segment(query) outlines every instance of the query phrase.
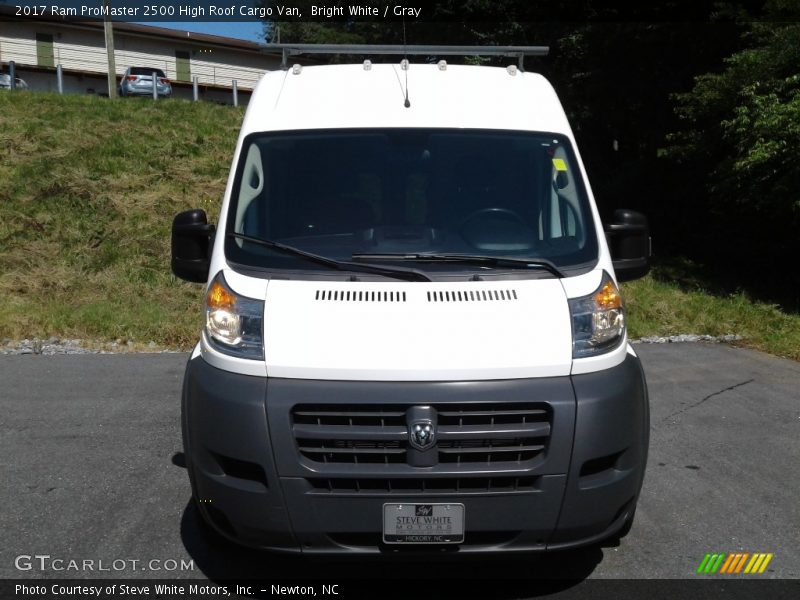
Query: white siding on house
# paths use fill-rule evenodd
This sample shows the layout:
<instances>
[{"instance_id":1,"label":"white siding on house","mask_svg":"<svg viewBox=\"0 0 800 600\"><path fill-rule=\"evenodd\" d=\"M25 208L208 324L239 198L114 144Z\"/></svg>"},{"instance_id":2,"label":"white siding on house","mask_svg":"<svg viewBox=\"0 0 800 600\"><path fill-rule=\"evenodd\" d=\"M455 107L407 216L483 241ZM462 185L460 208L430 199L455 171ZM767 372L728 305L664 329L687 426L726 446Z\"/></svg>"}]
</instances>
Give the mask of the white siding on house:
<instances>
[{"instance_id":1,"label":"white siding on house","mask_svg":"<svg viewBox=\"0 0 800 600\"><path fill-rule=\"evenodd\" d=\"M12 60L21 65L37 66L36 41L36 33L53 34L53 53L56 64L61 63L63 68L105 73L107 63L104 38L102 32L86 31L78 29L57 29L51 25L25 22L0 22L0 61L7 63Z\"/></svg>"},{"instance_id":2,"label":"white siding on house","mask_svg":"<svg viewBox=\"0 0 800 600\"><path fill-rule=\"evenodd\" d=\"M54 38L54 51L56 64L61 63L63 68L101 73L105 74L107 70L107 57L104 36L101 32L74 30L65 30Z\"/></svg>"},{"instance_id":3,"label":"white siding on house","mask_svg":"<svg viewBox=\"0 0 800 600\"><path fill-rule=\"evenodd\" d=\"M6 64L10 61L16 61L17 63L24 64L36 65L36 45L35 34L37 31L41 33L48 33L51 31L44 27L40 30L20 24L0 21L0 62Z\"/></svg>"},{"instance_id":4,"label":"white siding on house","mask_svg":"<svg viewBox=\"0 0 800 600\"><path fill-rule=\"evenodd\" d=\"M230 86L232 79L237 79L239 87L252 89L263 74L268 70L274 70L279 68L279 61L264 56L250 55L243 55L234 63L233 51L221 49L207 53L193 52L191 60L191 76L198 76L199 83Z\"/></svg>"}]
</instances>

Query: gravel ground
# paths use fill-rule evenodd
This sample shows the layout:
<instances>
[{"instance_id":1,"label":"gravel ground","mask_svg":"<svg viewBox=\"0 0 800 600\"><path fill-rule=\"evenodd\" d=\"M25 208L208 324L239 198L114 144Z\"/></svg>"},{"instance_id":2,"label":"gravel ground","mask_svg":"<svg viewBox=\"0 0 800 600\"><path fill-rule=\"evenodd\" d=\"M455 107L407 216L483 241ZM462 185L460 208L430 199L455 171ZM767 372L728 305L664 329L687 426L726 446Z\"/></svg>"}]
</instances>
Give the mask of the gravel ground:
<instances>
[{"instance_id":1,"label":"gravel ground","mask_svg":"<svg viewBox=\"0 0 800 600\"><path fill-rule=\"evenodd\" d=\"M729 343L742 340L743 336L732 334L718 336L689 334L682 334L663 337L659 336L652 336L632 340L633 344L640 343L660 344L663 343L694 343L699 342L722 343Z\"/></svg>"},{"instance_id":2,"label":"gravel ground","mask_svg":"<svg viewBox=\"0 0 800 600\"><path fill-rule=\"evenodd\" d=\"M112 342L105 342L76 339L63 339L56 337L51 337L47 339L32 339L14 340L6 339L0 340L0 355L30 355L99 354L146 353L173 353L186 351L183 350L164 348L151 341L145 344L119 340Z\"/></svg>"},{"instance_id":3,"label":"gravel ground","mask_svg":"<svg viewBox=\"0 0 800 600\"><path fill-rule=\"evenodd\" d=\"M112 342L103 342L90 340L72 339L63 339L56 337L51 337L47 339L32 339L14 340L6 339L0 340L0 355L53 355L76 354L116 354L139 353L173 353L186 351L186 349L165 348L152 341L146 344L119 340ZM681 334L670 336L653 336L630 340L635 344L692 343L702 342L711 343L728 343L741 340L743 336L735 335L714 336L691 334Z\"/></svg>"}]
</instances>

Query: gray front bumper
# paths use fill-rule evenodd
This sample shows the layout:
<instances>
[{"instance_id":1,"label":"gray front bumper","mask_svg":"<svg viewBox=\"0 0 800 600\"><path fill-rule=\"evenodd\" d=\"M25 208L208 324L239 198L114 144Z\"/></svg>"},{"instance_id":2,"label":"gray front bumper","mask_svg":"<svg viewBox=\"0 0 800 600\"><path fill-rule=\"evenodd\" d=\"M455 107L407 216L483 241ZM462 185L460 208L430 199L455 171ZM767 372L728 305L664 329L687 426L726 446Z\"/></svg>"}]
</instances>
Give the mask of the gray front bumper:
<instances>
[{"instance_id":1,"label":"gray front bumper","mask_svg":"<svg viewBox=\"0 0 800 600\"><path fill-rule=\"evenodd\" d=\"M213 368L200 357L188 362L184 383L183 404L184 448L200 513L223 535L245 545L276 550L321 553L361 552L372 553L398 550L381 542L383 503L464 503L466 518L465 542L449 550L460 552L530 551L572 547L591 543L614 533L632 513L642 484L648 443L649 415L644 376L638 359L629 354L620 366L601 372L570 377L471 382L350 382L271 379L239 375ZM405 464L322 464L301 455L292 432L291 409L297 405L375 405L456 407L477 402L503 405L524 402L548 407L550 432L546 450L534 460L521 463L519 468L452 464L416 467ZM409 491L391 488L391 482L422 482L424 489ZM487 489L462 489L462 482L487 481ZM525 486L495 487L491 481L525 481ZM361 485L357 482L388 481L391 489ZM447 486L456 481L457 491Z\"/></svg>"}]
</instances>

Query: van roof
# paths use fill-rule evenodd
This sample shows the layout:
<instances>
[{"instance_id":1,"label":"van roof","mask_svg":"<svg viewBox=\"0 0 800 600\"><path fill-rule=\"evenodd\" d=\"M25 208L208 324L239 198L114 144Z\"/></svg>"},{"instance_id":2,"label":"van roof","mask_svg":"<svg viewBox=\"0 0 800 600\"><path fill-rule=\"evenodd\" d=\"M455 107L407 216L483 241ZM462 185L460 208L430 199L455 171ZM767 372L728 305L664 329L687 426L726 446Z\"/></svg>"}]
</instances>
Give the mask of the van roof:
<instances>
[{"instance_id":1,"label":"van roof","mask_svg":"<svg viewBox=\"0 0 800 600\"><path fill-rule=\"evenodd\" d=\"M406 127L411 128L462 128L539 131L572 135L562 107L550 83L540 74L519 71L513 68L455 65L411 64L406 72L399 64L372 64L367 68L361 63L345 65L307 66L266 73L254 90L242 128L244 135L255 132L340 128ZM404 107L407 74L410 108Z\"/></svg>"}]
</instances>

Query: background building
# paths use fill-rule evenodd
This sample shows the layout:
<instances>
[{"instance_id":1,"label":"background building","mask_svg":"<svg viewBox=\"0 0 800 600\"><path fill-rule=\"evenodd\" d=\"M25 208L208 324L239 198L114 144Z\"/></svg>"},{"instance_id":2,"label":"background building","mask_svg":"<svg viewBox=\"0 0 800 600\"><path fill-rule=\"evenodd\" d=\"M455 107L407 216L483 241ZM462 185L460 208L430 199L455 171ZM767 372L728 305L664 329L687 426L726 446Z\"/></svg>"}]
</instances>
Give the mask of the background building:
<instances>
[{"instance_id":1,"label":"background building","mask_svg":"<svg viewBox=\"0 0 800 600\"><path fill-rule=\"evenodd\" d=\"M115 55L117 81L128 66L149 67L163 70L172 83L174 97L192 98L192 79L197 77L201 99L232 103L232 81L236 79L240 103L246 103L250 92L263 73L280 67L281 55L268 53L265 45L237 39L114 21ZM64 92L72 93L108 94L107 78L107 55L102 21L82 22L59 18L41 19L16 19L0 11L0 69L5 72L10 61L15 61L18 76L25 80L32 91L57 91L56 65L61 64L64 76Z\"/></svg>"}]
</instances>

